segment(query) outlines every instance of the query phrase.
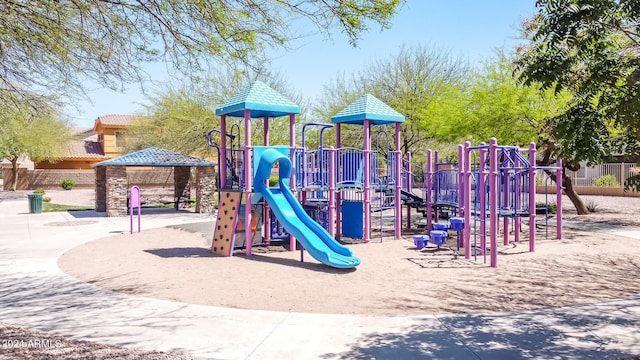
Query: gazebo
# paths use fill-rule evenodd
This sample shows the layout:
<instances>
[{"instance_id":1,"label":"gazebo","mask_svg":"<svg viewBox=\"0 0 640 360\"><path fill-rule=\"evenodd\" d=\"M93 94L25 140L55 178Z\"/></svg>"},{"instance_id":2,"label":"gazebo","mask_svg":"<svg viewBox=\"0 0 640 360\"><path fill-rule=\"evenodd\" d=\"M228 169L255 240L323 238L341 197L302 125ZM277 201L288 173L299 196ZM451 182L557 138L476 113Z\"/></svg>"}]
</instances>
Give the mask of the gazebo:
<instances>
[{"instance_id":1,"label":"gazebo","mask_svg":"<svg viewBox=\"0 0 640 360\"><path fill-rule=\"evenodd\" d=\"M195 184L196 196L196 205L195 212L212 212L214 203L215 185L215 174L214 167L218 164L214 162L154 147L149 148L100 162L92 165L96 171L96 184L95 207L97 212L106 212L108 217L117 216L125 216L127 212L127 203L128 187L126 170L128 166L173 167L174 179L174 199L177 203L182 199L189 199L189 181L192 167L196 167L196 180Z\"/></svg>"}]
</instances>

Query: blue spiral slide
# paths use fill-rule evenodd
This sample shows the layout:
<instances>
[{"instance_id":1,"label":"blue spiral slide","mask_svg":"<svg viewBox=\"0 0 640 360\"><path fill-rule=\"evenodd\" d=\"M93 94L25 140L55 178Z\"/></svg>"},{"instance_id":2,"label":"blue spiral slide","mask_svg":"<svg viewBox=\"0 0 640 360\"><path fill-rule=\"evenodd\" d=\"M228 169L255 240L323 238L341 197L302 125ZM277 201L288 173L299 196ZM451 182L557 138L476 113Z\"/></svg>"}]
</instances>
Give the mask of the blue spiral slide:
<instances>
[{"instance_id":1,"label":"blue spiral slide","mask_svg":"<svg viewBox=\"0 0 640 360\"><path fill-rule=\"evenodd\" d=\"M313 258L326 265L337 268L352 268L360 264L360 259L353 256L352 251L339 243L323 228L307 214L289 189L289 179L292 167L289 158L275 149L266 148L260 156L254 180L254 189L261 194L268 203L279 221L287 232L293 235ZM272 167L277 161L279 165L279 182L277 188L270 188L264 183L269 179Z\"/></svg>"}]
</instances>

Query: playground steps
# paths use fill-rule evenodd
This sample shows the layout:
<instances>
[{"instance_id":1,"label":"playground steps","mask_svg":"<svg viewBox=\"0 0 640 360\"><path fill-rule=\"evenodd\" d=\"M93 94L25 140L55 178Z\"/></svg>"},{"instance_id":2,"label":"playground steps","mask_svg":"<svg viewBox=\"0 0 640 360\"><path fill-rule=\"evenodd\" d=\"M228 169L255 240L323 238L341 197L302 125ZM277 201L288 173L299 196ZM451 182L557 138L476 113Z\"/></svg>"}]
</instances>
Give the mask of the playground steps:
<instances>
[{"instance_id":1,"label":"playground steps","mask_svg":"<svg viewBox=\"0 0 640 360\"><path fill-rule=\"evenodd\" d=\"M404 204L413 206L415 205L422 204L426 203L422 197L415 194L411 192L409 192L405 190L400 190L401 192L401 198Z\"/></svg>"},{"instance_id":2,"label":"playground steps","mask_svg":"<svg viewBox=\"0 0 640 360\"><path fill-rule=\"evenodd\" d=\"M427 209L425 200L421 197L411 192L405 190L401 190L401 199L404 205L406 205L416 209L416 211L424 216L426 216Z\"/></svg>"},{"instance_id":3,"label":"playground steps","mask_svg":"<svg viewBox=\"0 0 640 360\"><path fill-rule=\"evenodd\" d=\"M219 198L218 211L213 240L211 249L213 253L223 256L231 256L234 246L234 230L237 225L242 192L238 191L221 191Z\"/></svg>"}]
</instances>

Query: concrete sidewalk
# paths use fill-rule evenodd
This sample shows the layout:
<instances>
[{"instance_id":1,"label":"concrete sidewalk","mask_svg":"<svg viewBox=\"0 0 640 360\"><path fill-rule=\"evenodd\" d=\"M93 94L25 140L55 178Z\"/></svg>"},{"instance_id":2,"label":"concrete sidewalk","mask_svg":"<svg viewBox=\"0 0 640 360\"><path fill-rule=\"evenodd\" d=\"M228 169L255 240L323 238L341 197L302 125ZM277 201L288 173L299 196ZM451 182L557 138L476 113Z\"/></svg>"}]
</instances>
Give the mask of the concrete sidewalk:
<instances>
[{"instance_id":1,"label":"concrete sidewalk","mask_svg":"<svg viewBox=\"0 0 640 360\"><path fill-rule=\"evenodd\" d=\"M114 293L77 280L61 272L57 266L57 259L65 250L91 240L129 231L129 218L106 218L90 212L29 214L25 199L0 201L0 321L17 326L29 327L75 338L149 350L178 351L198 356L222 359L372 359L426 359L583 359L587 358L610 359L632 358L640 355L640 296L602 304L522 312L481 315L435 315L391 317L288 313L200 306ZM142 229L211 220L211 215L169 212L143 216Z\"/></svg>"}]
</instances>

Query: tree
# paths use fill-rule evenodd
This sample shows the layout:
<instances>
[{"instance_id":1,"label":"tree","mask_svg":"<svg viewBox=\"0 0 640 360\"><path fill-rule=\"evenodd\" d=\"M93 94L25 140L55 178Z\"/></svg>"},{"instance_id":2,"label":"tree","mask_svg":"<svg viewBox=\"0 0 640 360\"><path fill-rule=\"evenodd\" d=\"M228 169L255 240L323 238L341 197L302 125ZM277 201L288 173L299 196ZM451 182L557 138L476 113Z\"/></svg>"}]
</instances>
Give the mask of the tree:
<instances>
[{"instance_id":1,"label":"tree","mask_svg":"<svg viewBox=\"0 0 640 360\"><path fill-rule=\"evenodd\" d=\"M559 144L564 140L560 136L558 118L564 114L573 96L568 90L559 90L553 87L545 89L540 83L532 82L526 86L517 80L517 71L514 67L513 59L499 52L497 57L487 62L483 70L475 74L466 91L462 104L467 111L460 122L453 121L452 133L460 137L468 137L485 141L492 137L496 137L500 143L526 147L531 140L537 143L538 155L537 166L554 166L558 158L563 159L563 177L562 181L566 194L572 202L578 214L585 214L589 211L573 187L572 181L565 170L577 170L580 165L580 160L576 160L576 153L566 152ZM547 171L550 178L556 182L555 172Z\"/></svg>"},{"instance_id":2,"label":"tree","mask_svg":"<svg viewBox=\"0 0 640 360\"><path fill-rule=\"evenodd\" d=\"M362 73L359 80L368 86L373 94L404 115L406 119L401 129L402 133L401 143L403 152L410 152L418 154L425 154L424 143L430 139L436 139L439 129L443 124L442 119L432 116L431 107L436 101L443 99L443 95L448 93L452 87L462 87L470 67L459 59L452 57L449 51L434 49L424 46L403 47L397 54L386 60L379 61Z\"/></svg>"},{"instance_id":3,"label":"tree","mask_svg":"<svg viewBox=\"0 0 640 360\"><path fill-rule=\"evenodd\" d=\"M344 76L336 78L331 84L325 87L322 100L315 109L315 113L326 117L330 117L365 93L370 93L386 103L397 111L404 115L406 119L401 128L401 151L424 154L426 149L424 142L435 139L442 119L432 116L431 107L435 101L444 99L453 87L462 87L468 66L458 59L453 58L447 51L435 50L424 46L402 47L395 55L372 64L348 80ZM355 145L359 142L361 147L362 131L356 130L354 135L347 131L345 137Z\"/></svg>"},{"instance_id":4,"label":"tree","mask_svg":"<svg viewBox=\"0 0 640 360\"><path fill-rule=\"evenodd\" d=\"M64 156L66 147L72 137L67 123L59 118L59 111L54 105L44 106L45 102L41 99L39 109L25 103L20 103L18 99L14 99L3 104L3 110L0 114L0 158L5 158L11 162L13 179L11 189L16 190L18 179L17 161L27 155L32 161L41 161L45 160L52 161L58 160Z\"/></svg>"},{"instance_id":5,"label":"tree","mask_svg":"<svg viewBox=\"0 0 640 360\"><path fill-rule=\"evenodd\" d=\"M530 40L530 47L525 48L518 62L519 78L525 84L540 83L546 88L555 88L557 92L567 88L575 95L566 110L551 120L551 131L557 140L554 153L561 155L569 167L577 170L580 161L586 161L588 165L600 163L613 152L625 148L628 154L639 154L638 140L640 133L640 0L538 0L537 5L538 12L533 20L524 22L524 33Z\"/></svg>"},{"instance_id":6,"label":"tree","mask_svg":"<svg viewBox=\"0 0 640 360\"><path fill-rule=\"evenodd\" d=\"M545 118L557 112L557 105L552 91L544 92L537 87L519 85L513 75L513 66L512 59L502 51L496 51L495 56L485 60L483 67L471 74L466 88L462 90L457 103L465 110L456 112L460 117L451 120L447 130L451 137L457 138L458 142L469 140L476 143L483 141L488 143L490 138L495 137L500 144L507 144L528 147L529 142L536 141L542 128L542 124Z\"/></svg>"},{"instance_id":7,"label":"tree","mask_svg":"<svg viewBox=\"0 0 640 360\"><path fill-rule=\"evenodd\" d=\"M312 22L316 30L328 36L334 28L343 31L354 46L372 22L387 27L403 0L330 0L324 1L248 0L191 1L169 0L126 1L98 0L29 1L8 0L0 2L0 95L20 94L30 101L40 98L28 96L33 93L71 94L83 92L86 80L92 80L104 86L119 88L125 83L141 82L146 76L140 65L150 61L167 62L187 75L197 74L204 65L214 60L252 64L271 50L286 48L290 40L303 35L296 20Z\"/></svg>"},{"instance_id":8,"label":"tree","mask_svg":"<svg viewBox=\"0 0 640 360\"><path fill-rule=\"evenodd\" d=\"M264 70L259 72L250 68L240 71L226 67L226 70L216 69L211 70L204 79L185 79L175 84L168 84L149 97L150 104L145 108L149 116L140 118L128 131L126 149L132 151L152 146L156 146L187 154L194 154L204 157L215 155L209 147L204 136L210 129L220 129L219 117L215 116L215 109L242 89L257 80L261 80L296 103L301 104L305 100L278 74L273 74ZM270 121L270 139L272 144L289 144L289 123L287 117L286 121ZM252 144L262 143L262 121L254 121L252 129ZM241 119L228 118L227 132L231 132L231 126L237 122L242 129ZM219 135L214 134L214 141L219 143ZM299 117L300 122L304 122L304 117Z\"/></svg>"},{"instance_id":9,"label":"tree","mask_svg":"<svg viewBox=\"0 0 640 360\"><path fill-rule=\"evenodd\" d=\"M149 116L141 116L135 119L133 123L127 130L125 145L125 152L131 152L150 147L159 147L186 154L193 154L199 156L207 156L208 152L204 136L214 121L215 115L208 101L203 95L187 85L172 85L159 90L148 97L149 105L145 105Z\"/></svg>"}]
</instances>

